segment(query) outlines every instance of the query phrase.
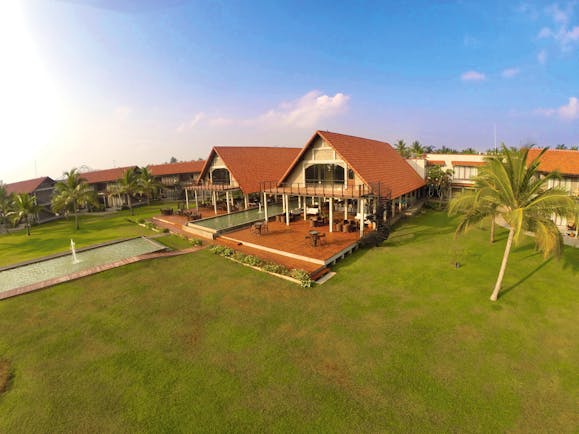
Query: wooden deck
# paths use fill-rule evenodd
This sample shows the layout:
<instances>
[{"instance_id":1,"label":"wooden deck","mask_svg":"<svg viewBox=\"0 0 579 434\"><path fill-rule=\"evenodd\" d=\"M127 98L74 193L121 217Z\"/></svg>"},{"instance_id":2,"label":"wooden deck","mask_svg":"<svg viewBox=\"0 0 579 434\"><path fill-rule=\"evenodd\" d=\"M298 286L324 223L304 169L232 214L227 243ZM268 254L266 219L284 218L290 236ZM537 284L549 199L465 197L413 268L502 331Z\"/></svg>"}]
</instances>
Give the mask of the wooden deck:
<instances>
[{"instance_id":1,"label":"wooden deck","mask_svg":"<svg viewBox=\"0 0 579 434\"><path fill-rule=\"evenodd\" d=\"M221 239L227 240L229 243L234 242L239 246L249 247L256 252L261 251L276 255L281 263L285 265L284 258L317 264L318 267L328 265L344 252L356 248L359 237L359 232L352 232L348 233L338 232L329 233L329 225L311 228L309 219L305 221L301 219L288 225L281 222L268 222L268 232L257 234L249 228L227 233L218 238L217 243ZM324 235L317 246L313 246L308 232L313 229Z\"/></svg>"}]
</instances>

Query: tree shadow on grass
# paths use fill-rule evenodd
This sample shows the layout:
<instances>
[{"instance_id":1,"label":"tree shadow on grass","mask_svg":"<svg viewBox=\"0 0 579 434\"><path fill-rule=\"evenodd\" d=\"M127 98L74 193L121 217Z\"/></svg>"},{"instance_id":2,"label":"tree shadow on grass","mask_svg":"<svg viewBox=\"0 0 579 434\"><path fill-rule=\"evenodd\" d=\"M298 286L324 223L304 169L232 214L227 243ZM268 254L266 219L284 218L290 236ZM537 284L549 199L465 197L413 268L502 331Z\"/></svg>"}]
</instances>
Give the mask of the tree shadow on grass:
<instances>
[{"instance_id":1,"label":"tree shadow on grass","mask_svg":"<svg viewBox=\"0 0 579 434\"><path fill-rule=\"evenodd\" d=\"M550 257L544 261L533 270L526 275L510 286L506 288L501 291L501 296L504 296L519 286L526 281L552 261L553 257Z\"/></svg>"}]
</instances>

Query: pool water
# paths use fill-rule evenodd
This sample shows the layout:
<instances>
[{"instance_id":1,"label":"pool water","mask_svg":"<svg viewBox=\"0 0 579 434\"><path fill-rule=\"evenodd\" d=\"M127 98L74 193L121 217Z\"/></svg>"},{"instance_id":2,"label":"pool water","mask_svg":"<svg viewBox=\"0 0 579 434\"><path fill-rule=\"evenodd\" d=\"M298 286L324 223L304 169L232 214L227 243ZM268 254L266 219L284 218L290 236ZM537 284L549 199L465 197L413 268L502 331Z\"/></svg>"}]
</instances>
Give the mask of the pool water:
<instances>
[{"instance_id":1,"label":"pool water","mask_svg":"<svg viewBox=\"0 0 579 434\"><path fill-rule=\"evenodd\" d=\"M258 208L254 208L230 214L226 214L195 221L190 225L200 226L218 231L233 227L235 227L254 222L264 219L265 214L262 207L261 212ZM268 206L268 217L284 214L282 204L272 204ZM290 209L297 207L297 201L294 203L290 202Z\"/></svg>"},{"instance_id":2,"label":"pool water","mask_svg":"<svg viewBox=\"0 0 579 434\"><path fill-rule=\"evenodd\" d=\"M71 274L99 265L109 264L124 259L148 253L164 250L165 246L145 238L133 239L76 253L79 263L73 263L72 255L67 255L30 264L6 270L0 272L0 292Z\"/></svg>"}]
</instances>

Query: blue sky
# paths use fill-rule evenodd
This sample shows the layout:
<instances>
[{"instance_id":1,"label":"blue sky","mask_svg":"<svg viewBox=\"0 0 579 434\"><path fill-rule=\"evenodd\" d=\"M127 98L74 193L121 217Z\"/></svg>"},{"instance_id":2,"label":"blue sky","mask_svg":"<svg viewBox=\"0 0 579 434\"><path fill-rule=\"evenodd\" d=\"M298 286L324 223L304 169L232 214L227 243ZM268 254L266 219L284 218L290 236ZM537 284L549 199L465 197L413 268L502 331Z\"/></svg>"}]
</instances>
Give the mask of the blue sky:
<instances>
[{"instance_id":1,"label":"blue sky","mask_svg":"<svg viewBox=\"0 0 579 434\"><path fill-rule=\"evenodd\" d=\"M0 90L11 96L0 101L0 115L8 127L0 127L3 156L0 160L0 179L9 182L39 175L60 176L63 171L83 164L95 169L117 166L165 162L172 156L185 160L206 157L212 145L260 145L301 146L316 129L324 129L394 142L401 139L437 146L488 148L493 145L493 127L496 123L498 140L515 146L531 142L541 145L579 145L579 3L481 1L345 2L245 2L83 0L9 2L0 7L0 44L12 66L0 74Z\"/></svg>"}]
</instances>

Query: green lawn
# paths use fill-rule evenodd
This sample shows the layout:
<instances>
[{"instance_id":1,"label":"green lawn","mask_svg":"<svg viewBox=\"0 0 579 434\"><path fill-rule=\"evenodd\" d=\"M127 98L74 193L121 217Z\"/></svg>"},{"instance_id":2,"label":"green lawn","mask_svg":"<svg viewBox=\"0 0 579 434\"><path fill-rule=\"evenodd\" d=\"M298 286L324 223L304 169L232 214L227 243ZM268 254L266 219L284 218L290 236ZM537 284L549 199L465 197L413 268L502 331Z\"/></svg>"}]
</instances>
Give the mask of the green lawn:
<instances>
[{"instance_id":1,"label":"green lawn","mask_svg":"<svg viewBox=\"0 0 579 434\"><path fill-rule=\"evenodd\" d=\"M9 362L14 376L7 392L0 396L0 432L261 432L577 432L579 400L579 299L577 289L579 250L566 249L563 259L544 261L527 241L514 249L504 284L507 289L496 304L489 301L505 242L505 231L499 231L497 244L489 245L487 228L475 229L455 242L451 222L442 213L430 213L402 223L383 247L358 252L336 267L337 275L323 285L308 290L202 251L189 255L134 264L53 288L0 302L0 358ZM457 255L462 266L456 270Z\"/></svg>"},{"instance_id":2,"label":"green lawn","mask_svg":"<svg viewBox=\"0 0 579 434\"><path fill-rule=\"evenodd\" d=\"M68 251L70 247L70 238L74 239L77 249L87 246L110 240L145 235L154 235L155 232L128 221L129 218L135 220L158 215L160 206L165 208L170 207L176 208L176 204L170 204L158 204L134 209L135 215L131 216L129 211L123 211L104 216L91 214L83 214L80 218L80 227L78 231L74 230L74 223L73 218L66 220L60 220L31 227L31 236L26 236L26 231L22 230L0 235L0 266L7 265L60 252Z\"/></svg>"}]
</instances>

